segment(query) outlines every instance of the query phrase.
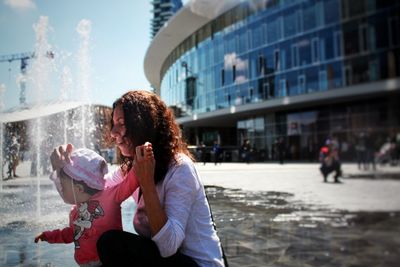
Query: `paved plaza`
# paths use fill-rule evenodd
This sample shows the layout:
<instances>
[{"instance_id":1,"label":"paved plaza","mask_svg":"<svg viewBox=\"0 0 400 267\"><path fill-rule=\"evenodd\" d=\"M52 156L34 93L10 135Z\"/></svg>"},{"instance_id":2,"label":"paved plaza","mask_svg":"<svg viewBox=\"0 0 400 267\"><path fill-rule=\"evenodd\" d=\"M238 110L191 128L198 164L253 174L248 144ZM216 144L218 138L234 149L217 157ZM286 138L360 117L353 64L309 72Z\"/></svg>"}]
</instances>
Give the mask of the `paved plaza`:
<instances>
[{"instance_id":1,"label":"paved plaza","mask_svg":"<svg viewBox=\"0 0 400 267\"><path fill-rule=\"evenodd\" d=\"M308 204L321 205L327 208L354 211L400 211L400 166L378 166L376 170L359 170L356 163L342 164L343 176L340 183L333 183L333 173L325 184L319 171L319 164L313 163L287 163L282 165L275 163L224 163L215 165L214 163L196 163L197 170L202 179L205 186L217 186L225 188L251 191L282 192L293 194L295 199ZM15 185L37 185L37 177L29 177L29 162L24 162L18 168L17 172L21 177L1 182L6 186ZM48 177L40 177L40 184L52 184ZM113 164L110 169L117 168Z\"/></svg>"},{"instance_id":2,"label":"paved plaza","mask_svg":"<svg viewBox=\"0 0 400 267\"><path fill-rule=\"evenodd\" d=\"M359 171L356 164L343 164L343 176L340 183L333 183L333 177L328 178L329 183L324 183L317 164L288 163L283 165L275 163L224 163L216 165L212 163L196 163L197 170L204 182L221 240L229 260L230 266L286 266L378 266L398 266L400 251L400 241L398 235L400 224L400 167L384 166L378 167L377 171ZM5 267L28 266L64 267L77 266L73 259L73 245L39 243L33 244L34 235L41 231L65 227L67 216L70 206L63 202L48 177L33 178L28 176L30 168L29 162L24 162L17 168L18 178L2 181L0 191L0 265ZM123 203L122 209L124 230L133 232L132 221L135 205L131 198ZM116 168L115 164L109 168Z\"/></svg>"},{"instance_id":3,"label":"paved plaza","mask_svg":"<svg viewBox=\"0 0 400 267\"><path fill-rule=\"evenodd\" d=\"M376 171L368 170L370 171L359 170L356 164L343 164L343 177L340 184L333 183L333 173L329 176L328 183L323 183L323 179L319 171L319 165L306 163L269 164L257 163L252 164L234 163L224 163L216 165L209 163L205 165L196 162L198 171L203 179L205 185L212 185L235 189L239 189L253 191L271 191L284 192L293 194L295 199L311 204L323 205L328 208L353 211L400 211L400 166L378 166Z\"/></svg>"}]
</instances>

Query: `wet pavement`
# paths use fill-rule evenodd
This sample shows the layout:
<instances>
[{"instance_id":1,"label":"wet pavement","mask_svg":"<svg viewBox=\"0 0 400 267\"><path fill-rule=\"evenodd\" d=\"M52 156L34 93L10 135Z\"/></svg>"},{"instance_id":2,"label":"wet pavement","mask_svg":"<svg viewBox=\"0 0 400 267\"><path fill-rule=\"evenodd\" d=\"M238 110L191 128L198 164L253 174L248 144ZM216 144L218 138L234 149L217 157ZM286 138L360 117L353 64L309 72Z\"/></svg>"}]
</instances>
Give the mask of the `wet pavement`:
<instances>
[{"instance_id":1,"label":"wet pavement","mask_svg":"<svg viewBox=\"0 0 400 267\"><path fill-rule=\"evenodd\" d=\"M341 184L323 183L316 164L289 164L285 165L271 164L225 164L219 165L198 163L197 168L206 186L206 191L210 202L221 240L231 266L397 266L400 259L400 183L398 167L386 167L380 169L375 173L359 171L355 165L343 166L344 174ZM34 180L23 173L24 168L21 164L21 177L3 182L0 194L0 266L77 266L73 259L73 245L39 243L35 244L33 240L35 234L44 230L59 228L66 226L70 206L63 203L50 181L45 176ZM133 232L131 221L135 204L130 200L123 204L124 227Z\"/></svg>"},{"instance_id":2,"label":"wet pavement","mask_svg":"<svg viewBox=\"0 0 400 267\"><path fill-rule=\"evenodd\" d=\"M294 200L292 194L277 192L248 192L240 190L225 189L220 187L208 187L207 192L213 211L218 231L231 266L270 266L283 267L308 266L397 266L400 259L400 212L352 212L326 209L308 205Z\"/></svg>"}]
</instances>

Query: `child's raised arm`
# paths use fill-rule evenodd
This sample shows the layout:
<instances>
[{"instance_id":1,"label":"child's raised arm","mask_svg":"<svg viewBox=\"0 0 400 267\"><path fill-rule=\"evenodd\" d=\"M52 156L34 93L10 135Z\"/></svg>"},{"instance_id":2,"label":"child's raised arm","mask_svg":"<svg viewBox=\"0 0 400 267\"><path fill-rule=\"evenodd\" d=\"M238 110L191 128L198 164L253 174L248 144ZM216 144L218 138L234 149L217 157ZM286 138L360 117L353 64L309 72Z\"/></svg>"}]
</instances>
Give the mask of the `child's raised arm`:
<instances>
[{"instance_id":1,"label":"child's raised arm","mask_svg":"<svg viewBox=\"0 0 400 267\"><path fill-rule=\"evenodd\" d=\"M154 174L155 162L152 147L150 143L147 142L143 145L137 146L135 150L137 154L135 155L134 160L133 166L124 179L121 183L116 186L116 201L121 202L128 198L140 185L142 180L150 180L154 181Z\"/></svg>"}]
</instances>

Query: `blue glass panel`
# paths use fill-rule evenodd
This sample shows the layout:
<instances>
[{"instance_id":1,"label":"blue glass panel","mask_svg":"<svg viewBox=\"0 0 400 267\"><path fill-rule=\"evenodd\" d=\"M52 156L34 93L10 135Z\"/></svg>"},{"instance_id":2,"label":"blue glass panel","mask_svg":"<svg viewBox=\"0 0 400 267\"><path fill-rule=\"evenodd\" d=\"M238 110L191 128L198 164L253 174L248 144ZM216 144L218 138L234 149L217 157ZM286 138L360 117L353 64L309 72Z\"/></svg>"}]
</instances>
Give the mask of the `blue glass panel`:
<instances>
[{"instance_id":1,"label":"blue glass panel","mask_svg":"<svg viewBox=\"0 0 400 267\"><path fill-rule=\"evenodd\" d=\"M324 10L325 24L335 23L339 21L340 17L339 10L339 1L337 0L326 0L323 2L324 6Z\"/></svg>"},{"instance_id":2,"label":"blue glass panel","mask_svg":"<svg viewBox=\"0 0 400 267\"><path fill-rule=\"evenodd\" d=\"M319 82L318 71L319 71L318 67L310 67L312 68L308 68L305 70L306 78L306 91L307 93L319 91Z\"/></svg>"},{"instance_id":3,"label":"blue glass panel","mask_svg":"<svg viewBox=\"0 0 400 267\"><path fill-rule=\"evenodd\" d=\"M343 71L342 64L341 62L334 62L336 63L331 63L327 64L326 68L327 72L328 86L330 88L337 88L342 87L343 83L342 79L342 75Z\"/></svg>"},{"instance_id":4,"label":"blue glass panel","mask_svg":"<svg viewBox=\"0 0 400 267\"><path fill-rule=\"evenodd\" d=\"M297 14L296 10L292 10L291 13L285 14L284 17L284 36L287 37L294 35L297 33Z\"/></svg>"},{"instance_id":5,"label":"blue glass panel","mask_svg":"<svg viewBox=\"0 0 400 267\"><path fill-rule=\"evenodd\" d=\"M258 22L251 25L249 27L251 30L251 48L256 48L262 45L263 35L262 26L263 25Z\"/></svg>"},{"instance_id":6,"label":"blue glass panel","mask_svg":"<svg viewBox=\"0 0 400 267\"><path fill-rule=\"evenodd\" d=\"M281 39L281 31L280 18L276 17L272 17L274 18L269 18L267 22L267 37L268 43L273 43Z\"/></svg>"},{"instance_id":7,"label":"blue glass panel","mask_svg":"<svg viewBox=\"0 0 400 267\"><path fill-rule=\"evenodd\" d=\"M304 31L305 31L313 29L317 26L316 15L316 6L314 5L308 5L310 6L306 6L303 10L303 19L304 25L303 23Z\"/></svg>"},{"instance_id":8,"label":"blue glass panel","mask_svg":"<svg viewBox=\"0 0 400 267\"><path fill-rule=\"evenodd\" d=\"M299 50L299 62L300 66L302 66L307 65L311 63L311 52L310 39L306 38L304 39L299 40L298 44Z\"/></svg>"}]
</instances>

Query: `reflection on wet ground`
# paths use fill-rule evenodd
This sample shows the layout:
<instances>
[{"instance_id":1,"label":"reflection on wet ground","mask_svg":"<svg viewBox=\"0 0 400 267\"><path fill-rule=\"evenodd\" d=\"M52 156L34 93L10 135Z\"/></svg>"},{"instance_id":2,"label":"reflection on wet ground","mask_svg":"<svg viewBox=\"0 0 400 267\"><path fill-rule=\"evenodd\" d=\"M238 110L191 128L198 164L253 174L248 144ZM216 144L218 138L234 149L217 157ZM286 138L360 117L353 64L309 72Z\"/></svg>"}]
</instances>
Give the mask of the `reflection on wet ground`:
<instances>
[{"instance_id":1,"label":"reflection on wet ground","mask_svg":"<svg viewBox=\"0 0 400 267\"><path fill-rule=\"evenodd\" d=\"M36 185L28 186L12 186L4 185L3 191L0 194L0 255L0 266L25 266L23 267L44 266L48 267L57 266L77 266L73 258L73 244L51 245L45 242L35 244L33 240L36 234L42 231L66 227L68 220L68 214L71 206L63 203L58 194L52 185L41 185L39 194ZM40 207L39 211L36 207Z\"/></svg>"},{"instance_id":2,"label":"reflection on wet ground","mask_svg":"<svg viewBox=\"0 0 400 267\"><path fill-rule=\"evenodd\" d=\"M231 267L240 266L382 266L397 266L400 259L400 213L377 212L371 213L350 213L345 211L329 210L295 201L293 195L281 192L252 192L240 190L225 189L220 187L207 187L206 190L221 239ZM33 239L36 233L46 230L64 227L67 223L70 206L63 203L55 189L50 185L42 185L39 192L35 186L6 186L0 194L0 266L60 266L64 267L77 266L73 258L73 245L39 243L34 245ZM133 205L126 205L122 208L127 215L132 216ZM130 220L125 214L124 219ZM36 209L40 205L40 212Z\"/></svg>"},{"instance_id":3,"label":"reflection on wet ground","mask_svg":"<svg viewBox=\"0 0 400 267\"><path fill-rule=\"evenodd\" d=\"M293 201L292 195L279 192L247 192L216 187L208 187L206 189L222 243L231 266L361 266L397 266L400 259L400 213L377 212L371 213L349 213L344 211L326 210Z\"/></svg>"}]
</instances>

